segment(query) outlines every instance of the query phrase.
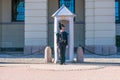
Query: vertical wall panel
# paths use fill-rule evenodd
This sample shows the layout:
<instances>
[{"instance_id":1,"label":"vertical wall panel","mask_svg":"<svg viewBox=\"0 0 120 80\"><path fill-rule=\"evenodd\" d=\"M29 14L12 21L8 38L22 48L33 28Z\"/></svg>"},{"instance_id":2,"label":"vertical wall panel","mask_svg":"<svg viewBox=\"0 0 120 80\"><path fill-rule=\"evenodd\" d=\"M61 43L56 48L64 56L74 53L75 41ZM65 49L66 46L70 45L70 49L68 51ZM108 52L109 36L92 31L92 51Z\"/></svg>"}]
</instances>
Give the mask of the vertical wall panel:
<instances>
[{"instance_id":1,"label":"vertical wall panel","mask_svg":"<svg viewBox=\"0 0 120 80\"><path fill-rule=\"evenodd\" d=\"M47 0L25 0L25 46L31 46L29 45L35 46L39 46L43 45L43 46L47 45L47 21L48 23L47 18ZM29 36L28 34L29 32ZM38 28L39 27L41 28Z\"/></svg>"}]
</instances>

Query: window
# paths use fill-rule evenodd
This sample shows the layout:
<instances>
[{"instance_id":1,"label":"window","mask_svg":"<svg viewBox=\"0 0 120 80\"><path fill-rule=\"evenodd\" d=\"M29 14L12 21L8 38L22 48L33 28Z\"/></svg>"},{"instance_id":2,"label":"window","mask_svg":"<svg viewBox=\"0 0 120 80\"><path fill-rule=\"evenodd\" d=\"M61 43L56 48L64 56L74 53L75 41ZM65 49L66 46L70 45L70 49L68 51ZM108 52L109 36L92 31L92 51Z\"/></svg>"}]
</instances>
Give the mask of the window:
<instances>
[{"instance_id":1,"label":"window","mask_svg":"<svg viewBox=\"0 0 120 80\"><path fill-rule=\"evenodd\" d=\"M59 7L60 7L64 4L70 11L74 13L75 11L75 1L73 0L59 0Z\"/></svg>"},{"instance_id":2,"label":"window","mask_svg":"<svg viewBox=\"0 0 120 80\"><path fill-rule=\"evenodd\" d=\"M24 0L12 0L12 21L23 22L25 17L24 16Z\"/></svg>"},{"instance_id":3,"label":"window","mask_svg":"<svg viewBox=\"0 0 120 80\"><path fill-rule=\"evenodd\" d=\"M116 23L120 23L120 0L116 0L115 3L115 17Z\"/></svg>"}]
</instances>

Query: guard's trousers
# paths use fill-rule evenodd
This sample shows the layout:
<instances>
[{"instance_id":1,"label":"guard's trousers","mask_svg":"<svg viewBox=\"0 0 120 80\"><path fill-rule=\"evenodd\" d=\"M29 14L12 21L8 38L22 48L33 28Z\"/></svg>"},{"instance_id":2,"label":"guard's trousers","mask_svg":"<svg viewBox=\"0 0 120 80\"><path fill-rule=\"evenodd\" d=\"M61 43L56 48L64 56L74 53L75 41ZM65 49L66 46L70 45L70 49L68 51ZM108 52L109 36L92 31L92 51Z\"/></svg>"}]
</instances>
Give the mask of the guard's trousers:
<instances>
[{"instance_id":1,"label":"guard's trousers","mask_svg":"<svg viewBox=\"0 0 120 80\"><path fill-rule=\"evenodd\" d=\"M60 52L60 62L62 65L65 61L65 55L66 49L66 45L63 44L59 46Z\"/></svg>"}]
</instances>

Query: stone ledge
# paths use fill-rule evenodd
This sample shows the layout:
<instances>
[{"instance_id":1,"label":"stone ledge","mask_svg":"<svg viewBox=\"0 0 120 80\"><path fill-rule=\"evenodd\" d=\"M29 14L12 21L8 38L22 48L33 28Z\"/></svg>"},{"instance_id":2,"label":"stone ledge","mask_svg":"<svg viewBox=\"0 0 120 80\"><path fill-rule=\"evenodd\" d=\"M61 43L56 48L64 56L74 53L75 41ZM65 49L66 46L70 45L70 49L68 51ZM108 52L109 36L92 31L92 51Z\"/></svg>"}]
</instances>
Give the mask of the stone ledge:
<instances>
[{"instance_id":1,"label":"stone ledge","mask_svg":"<svg viewBox=\"0 0 120 80\"><path fill-rule=\"evenodd\" d=\"M43 54L46 46L25 46L24 49L24 54Z\"/></svg>"},{"instance_id":2,"label":"stone ledge","mask_svg":"<svg viewBox=\"0 0 120 80\"><path fill-rule=\"evenodd\" d=\"M90 45L85 47L90 51L95 53L98 54L106 55L113 54L117 53L117 48L113 45ZM85 49L85 53L89 53L86 51Z\"/></svg>"}]
</instances>

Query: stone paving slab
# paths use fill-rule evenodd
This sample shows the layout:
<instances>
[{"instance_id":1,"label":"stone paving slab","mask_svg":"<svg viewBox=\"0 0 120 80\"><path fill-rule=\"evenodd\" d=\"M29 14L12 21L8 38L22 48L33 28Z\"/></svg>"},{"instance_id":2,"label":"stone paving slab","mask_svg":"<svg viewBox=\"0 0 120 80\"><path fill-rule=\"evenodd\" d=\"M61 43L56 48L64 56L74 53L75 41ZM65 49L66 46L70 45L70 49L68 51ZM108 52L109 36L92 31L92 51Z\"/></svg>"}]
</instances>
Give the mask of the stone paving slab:
<instances>
[{"instance_id":1,"label":"stone paving slab","mask_svg":"<svg viewBox=\"0 0 120 80\"><path fill-rule=\"evenodd\" d=\"M46 64L42 64L40 65L31 65L30 68L37 69L45 71L75 71L88 70L93 70L100 69L104 68L104 66L96 65L87 65L73 64L68 64L64 65L54 64L55 65L51 64L53 65L49 64L50 65Z\"/></svg>"},{"instance_id":2,"label":"stone paving slab","mask_svg":"<svg viewBox=\"0 0 120 80\"><path fill-rule=\"evenodd\" d=\"M95 70L91 70L75 71L45 71L37 69L31 68L29 66L27 67L19 66L21 67L15 66L17 67L8 66L10 67L6 67L2 66L4 67L0 67L0 80L120 80L120 74L119 76L120 71L120 67L118 66L111 66L100 69Z\"/></svg>"},{"instance_id":3,"label":"stone paving slab","mask_svg":"<svg viewBox=\"0 0 120 80\"><path fill-rule=\"evenodd\" d=\"M64 65L54 64L0 64L0 67L13 67L11 68L18 67L24 67L34 69L46 71L75 71L88 70L95 70L104 68L106 66L96 65L85 65L81 64L83 65L79 64L68 64Z\"/></svg>"}]
</instances>

